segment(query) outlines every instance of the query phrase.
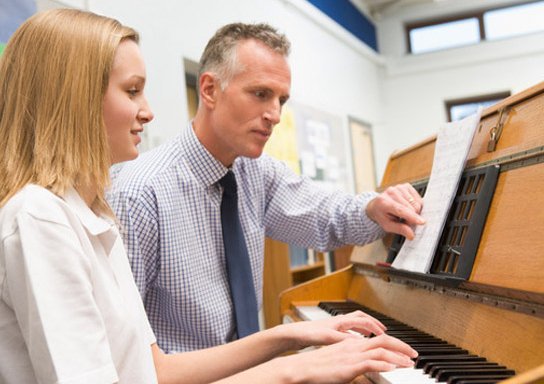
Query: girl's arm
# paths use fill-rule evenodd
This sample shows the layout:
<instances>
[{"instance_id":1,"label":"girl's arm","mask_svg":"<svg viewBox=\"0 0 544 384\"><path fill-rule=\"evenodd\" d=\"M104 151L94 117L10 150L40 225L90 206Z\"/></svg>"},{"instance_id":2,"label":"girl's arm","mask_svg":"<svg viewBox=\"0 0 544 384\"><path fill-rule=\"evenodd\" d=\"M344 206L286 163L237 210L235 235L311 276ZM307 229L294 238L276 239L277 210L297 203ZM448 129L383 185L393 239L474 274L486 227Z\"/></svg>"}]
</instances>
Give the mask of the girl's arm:
<instances>
[{"instance_id":1,"label":"girl's arm","mask_svg":"<svg viewBox=\"0 0 544 384\"><path fill-rule=\"evenodd\" d=\"M404 355L415 353L410 347L399 341L387 336L368 339L345 331L352 330L365 334L382 335L385 328L379 321L359 311L347 315L337 316L324 320L308 322L300 322L281 325L224 345L202 350L170 355L163 354L155 343L152 347L159 383L208 383L241 373L224 382L241 383L254 383L256 375L267 374L272 382L283 383L285 379L295 377L291 374L298 371L298 366L304 366L318 358L326 362L326 356L338 354L344 357L348 352L355 351L367 353L363 358L401 365L410 359ZM271 359L287 351L297 350L312 345L329 345L335 345L310 353L305 353L269 361ZM359 369L367 369L376 365L369 360L369 364ZM321 368L327 371L331 364L326 364ZM390 364L385 368L392 369ZM253 367L251 371L243 372ZM263 382L261 377L257 382Z\"/></svg>"}]
</instances>

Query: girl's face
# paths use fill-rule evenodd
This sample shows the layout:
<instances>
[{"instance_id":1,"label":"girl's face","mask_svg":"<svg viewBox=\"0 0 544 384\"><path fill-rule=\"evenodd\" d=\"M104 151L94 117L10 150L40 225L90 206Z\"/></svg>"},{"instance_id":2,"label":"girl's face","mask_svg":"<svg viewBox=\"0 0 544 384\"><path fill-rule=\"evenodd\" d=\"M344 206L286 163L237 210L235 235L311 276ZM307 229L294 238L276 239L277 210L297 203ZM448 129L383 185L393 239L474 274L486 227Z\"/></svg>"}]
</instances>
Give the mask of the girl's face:
<instances>
[{"instance_id":1,"label":"girl's face","mask_svg":"<svg viewBox=\"0 0 544 384\"><path fill-rule=\"evenodd\" d=\"M128 39L121 42L116 51L107 89L103 102L103 113L111 154L112 164L134 159L138 156L137 146L141 141L139 134L144 130L143 125L154 118L144 94L144 88L146 79L144 63L138 45L133 41Z\"/></svg>"}]
</instances>

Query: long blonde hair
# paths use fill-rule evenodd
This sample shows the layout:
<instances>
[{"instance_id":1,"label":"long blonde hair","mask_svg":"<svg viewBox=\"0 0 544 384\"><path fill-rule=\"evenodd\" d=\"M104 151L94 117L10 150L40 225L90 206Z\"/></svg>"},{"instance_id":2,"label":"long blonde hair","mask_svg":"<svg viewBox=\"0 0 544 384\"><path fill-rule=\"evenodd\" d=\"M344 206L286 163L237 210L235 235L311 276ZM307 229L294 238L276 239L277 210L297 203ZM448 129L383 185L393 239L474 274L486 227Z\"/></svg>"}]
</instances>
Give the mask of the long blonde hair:
<instances>
[{"instance_id":1,"label":"long blonde hair","mask_svg":"<svg viewBox=\"0 0 544 384\"><path fill-rule=\"evenodd\" d=\"M116 20L88 12L70 9L56 9L36 14L23 23L10 39L0 60L0 207L4 205L15 193L29 183L41 185L61 197L68 188L91 187L96 190L97 196L91 207L100 212L111 213L104 194L109 182L109 170L111 158L103 117L103 100L107 87L116 49L122 40L129 39L138 42L139 38L136 31L121 24Z\"/></svg>"}]
</instances>

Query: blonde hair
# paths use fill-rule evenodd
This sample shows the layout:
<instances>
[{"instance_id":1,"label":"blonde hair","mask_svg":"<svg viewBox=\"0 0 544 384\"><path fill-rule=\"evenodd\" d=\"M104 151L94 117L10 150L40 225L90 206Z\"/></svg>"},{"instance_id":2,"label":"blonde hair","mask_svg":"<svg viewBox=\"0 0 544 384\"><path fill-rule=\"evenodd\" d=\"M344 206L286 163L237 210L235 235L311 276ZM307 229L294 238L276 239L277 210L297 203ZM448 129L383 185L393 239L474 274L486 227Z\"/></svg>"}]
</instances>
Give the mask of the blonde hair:
<instances>
[{"instance_id":1,"label":"blonde hair","mask_svg":"<svg viewBox=\"0 0 544 384\"><path fill-rule=\"evenodd\" d=\"M109 182L109 170L111 158L103 117L103 100L107 87L116 49L122 40L129 39L138 42L139 38L136 31L122 25L116 20L88 12L70 9L56 9L36 14L23 23L10 39L0 59L0 164L0 206L4 205L15 193L30 183L42 186L61 196L71 187L93 187L98 194L91 207L99 212L112 214L104 195Z\"/></svg>"}]
</instances>

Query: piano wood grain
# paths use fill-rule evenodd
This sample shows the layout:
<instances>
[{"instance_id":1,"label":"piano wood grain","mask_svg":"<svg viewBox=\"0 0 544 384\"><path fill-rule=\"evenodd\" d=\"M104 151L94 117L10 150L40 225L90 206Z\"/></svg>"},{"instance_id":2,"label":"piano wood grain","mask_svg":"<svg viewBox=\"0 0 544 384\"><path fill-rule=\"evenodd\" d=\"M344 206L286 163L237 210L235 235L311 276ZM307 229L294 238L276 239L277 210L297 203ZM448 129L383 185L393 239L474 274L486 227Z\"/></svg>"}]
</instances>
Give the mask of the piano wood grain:
<instances>
[{"instance_id":1,"label":"piano wood grain","mask_svg":"<svg viewBox=\"0 0 544 384\"><path fill-rule=\"evenodd\" d=\"M516 370L518 375L503 384L529 384L544 383L544 238L544 151L544 81L485 110L471 146L465 170L496 164L501 168L470 278L455 288L425 279L421 282L375 266L386 260L389 239L361 248L356 246L352 255L355 266L301 285L283 293L280 298L281 313L292 313L293 303L300 302L349 299L408 324L490 360ZM404 182L416 183L427 179L431 171L436 138L432 137L390 156L379 190ZM502 134L493 152L487 152L491 129L497 125L501 109L504 111Z\"/></svg>"}]
</instances>

